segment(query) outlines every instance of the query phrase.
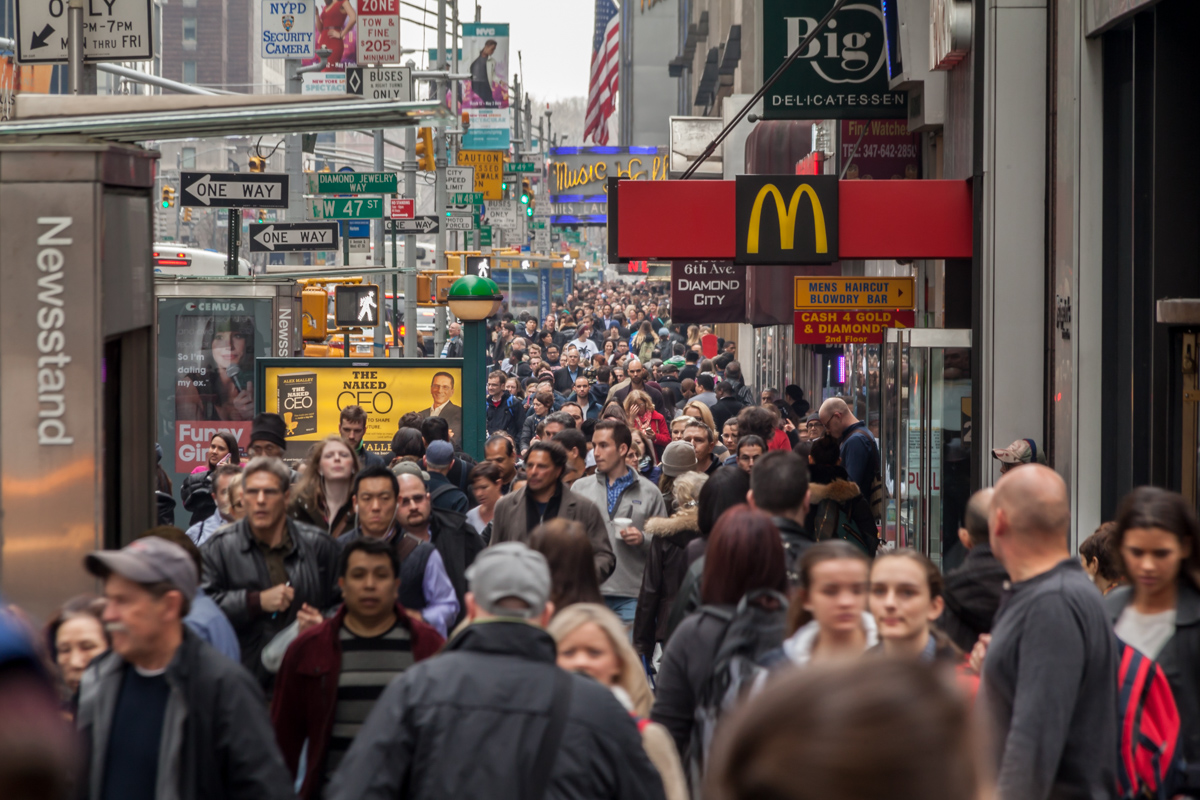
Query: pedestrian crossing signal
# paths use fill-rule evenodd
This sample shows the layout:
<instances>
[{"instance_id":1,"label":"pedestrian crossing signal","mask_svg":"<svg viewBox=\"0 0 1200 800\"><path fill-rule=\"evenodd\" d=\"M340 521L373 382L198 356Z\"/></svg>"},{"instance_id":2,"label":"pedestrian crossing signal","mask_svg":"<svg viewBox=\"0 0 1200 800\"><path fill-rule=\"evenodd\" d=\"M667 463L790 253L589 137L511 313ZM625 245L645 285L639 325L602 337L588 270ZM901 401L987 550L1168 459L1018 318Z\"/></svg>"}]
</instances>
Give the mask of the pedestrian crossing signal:
<instances>
[{"instance_id":1,"label":"pedestrian crossing signal","mask_svg":"<svg viewBox=\"0 0 1200 800\"><path fill-rule=\"evenodd\" d=\"M368 284L335 285L335 323L340 328L359 328L376 327L380 320L380 289L378 285Z\"/></svg>"}]
</instances>

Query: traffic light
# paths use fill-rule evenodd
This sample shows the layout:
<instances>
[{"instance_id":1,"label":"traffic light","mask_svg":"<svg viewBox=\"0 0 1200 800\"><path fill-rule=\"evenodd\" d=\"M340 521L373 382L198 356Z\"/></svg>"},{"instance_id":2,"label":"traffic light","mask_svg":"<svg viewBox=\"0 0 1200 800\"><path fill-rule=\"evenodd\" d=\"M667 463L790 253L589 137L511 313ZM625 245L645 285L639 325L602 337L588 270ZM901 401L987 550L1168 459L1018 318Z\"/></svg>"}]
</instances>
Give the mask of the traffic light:
<instances>
[{"instance_id":1,"label":"traffic light","mask_svg":"<svg viewBox=\"0 0 1200 800\"><path fill-rule=\"evenodd\" d=\"M183 209L182 216L182 220L185 222L192 222L192 210L189 206Z\"/></svg>"},{"instance_id":2,"label":"traffic light","mask_svg":"<svg viewBox=\"0 0 1200 800\"><path fill-rule=\"evenodd\" d=\"M259 224L265 223L266 219L267 213L265 209L258 209L256 217L256 222Z\"/></svg>"},{"instance_id":3,"label":"traffic light","mask_svg":"<svg viewBox=\"0 0 1200 800\"><path fill-rule=\"evenodd\" d=\"M436 170L433 140L433 133L431 128L420 128L418 131L416 149L416 156L418 163L418 169L424 171L431 172Z\"/></svg>"},{"instance_id":4,"label":"traffic light","mask_svg":"<svg viewBox=\"0 0 1200 800\"><path fill-rule=\"evenodd\" d=\"M317 287L305 287L302 293L302 336L305 340L322 341L327 337L327 314L328 296L325 289Z\"/></svg>"},{"instance_id":5,"label":"traffic light","mask_svg":"<svg viewBox=\"0 0 1200 800\"><path fill-rule=\"evenodd\" d=\"M175 191L173 187L169 186L165 186L162 190L162 206L164 209L173 207L175 203Z\"/></svg>"},{"instance_id":6,"label":"traffic light","mask_svg":"<svg viewBox=\"0 0 1200 800\"><path fill-rule=\"evenodd\" d=\"M266 158L256 155L251 155L249 158L249 171L252 173L261 173L265 172L266 166Z\"/></svg>"},{"instance_id":7,"label":"traffic light","mask_svg":"<svg viewBox=\"0 0 1200 800\"><path fill-rule=\"evenodd\" d=\"M533 195L529 179L522 179L521 192L519 198L520 203L525 207L524 210L527 217L531 217L533 213L532 205Z\"/></svg>"}]
</instances>

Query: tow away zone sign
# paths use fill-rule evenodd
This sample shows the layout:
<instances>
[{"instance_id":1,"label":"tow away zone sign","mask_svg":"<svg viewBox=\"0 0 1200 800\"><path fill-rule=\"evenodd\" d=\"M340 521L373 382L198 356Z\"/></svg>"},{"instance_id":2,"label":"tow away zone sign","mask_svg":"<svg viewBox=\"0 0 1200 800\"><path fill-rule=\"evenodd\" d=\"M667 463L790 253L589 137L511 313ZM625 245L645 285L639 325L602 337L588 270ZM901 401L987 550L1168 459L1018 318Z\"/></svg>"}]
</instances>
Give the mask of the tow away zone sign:
<instances>
[{"instance_id":1,"label":"tow away zone sign","mask_svg":"<svg viewBox=\"0 0 1200 800\"><path fill-rule=\"evenodd\" d=\"M294 223L250 224L250 252L296 252L336 250L339 242L338 223Z\"/></svg>"}]
</instances>

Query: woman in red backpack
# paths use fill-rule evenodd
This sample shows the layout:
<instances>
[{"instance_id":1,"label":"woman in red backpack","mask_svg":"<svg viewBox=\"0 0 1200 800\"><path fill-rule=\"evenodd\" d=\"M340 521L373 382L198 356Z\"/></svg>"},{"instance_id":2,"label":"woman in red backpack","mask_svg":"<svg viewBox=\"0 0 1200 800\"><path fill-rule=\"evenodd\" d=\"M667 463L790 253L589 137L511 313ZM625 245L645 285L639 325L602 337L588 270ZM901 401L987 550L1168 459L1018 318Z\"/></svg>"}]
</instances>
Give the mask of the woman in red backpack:
<instances>
[{"instance_id":1,"label":"woman in red backpack","mask_svg":"<svg viewBox=\"0 0 1200 800\"><path fill-rule=\"evenodd\" d=\"M1117 514L1112 543L1128 585L1115 588L1104 599L1118 638L1156 662L1168 680L1181 724L1176 755L1188 765L1180 785L1172 787L1175 794L1200 797L1200 587L1200 525L1194 511L1181 495L1155 487L1138 487L1125 498Z\"/></svg>"}]
</instances>

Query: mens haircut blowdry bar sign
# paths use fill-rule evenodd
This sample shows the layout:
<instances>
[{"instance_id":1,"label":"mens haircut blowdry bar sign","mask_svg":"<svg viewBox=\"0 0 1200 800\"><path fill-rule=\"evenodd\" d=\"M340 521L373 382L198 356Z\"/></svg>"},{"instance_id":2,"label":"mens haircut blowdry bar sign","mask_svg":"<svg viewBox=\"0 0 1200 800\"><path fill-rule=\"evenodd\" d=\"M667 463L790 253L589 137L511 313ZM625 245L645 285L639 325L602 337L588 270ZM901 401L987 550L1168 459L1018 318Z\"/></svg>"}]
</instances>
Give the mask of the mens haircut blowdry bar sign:
<instances>
[{"instance_id":1,"label":"mens haircut blowdry bar sign","mask_svg":"<svg viewBox=\"0 0 1200 800\"><path fill-rule=\"evenodd\" d=\"M671 264L671 297L672 321L682 323L740 323L746 321L746 266L726 261L674 260Z\"/></svg>"},{"instance_id":2,"label":"mens haircut blowdry bar sign","mask_svg":"<svg viewBox=\"0 0 1200 800\"><path fill-rule=\"evenodd\" d=\"M810 176L794 175L751 176L737 176L735 192L736 246L735 264L789 265L829 264L838 260L839 203L837 175Z\"/></svg>"}]
</instances>

